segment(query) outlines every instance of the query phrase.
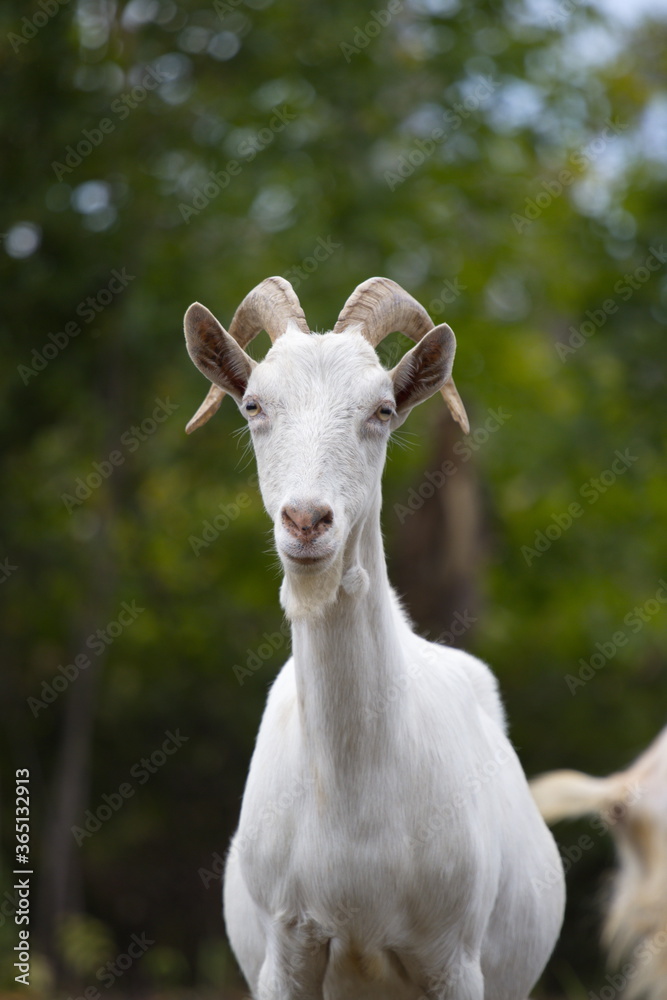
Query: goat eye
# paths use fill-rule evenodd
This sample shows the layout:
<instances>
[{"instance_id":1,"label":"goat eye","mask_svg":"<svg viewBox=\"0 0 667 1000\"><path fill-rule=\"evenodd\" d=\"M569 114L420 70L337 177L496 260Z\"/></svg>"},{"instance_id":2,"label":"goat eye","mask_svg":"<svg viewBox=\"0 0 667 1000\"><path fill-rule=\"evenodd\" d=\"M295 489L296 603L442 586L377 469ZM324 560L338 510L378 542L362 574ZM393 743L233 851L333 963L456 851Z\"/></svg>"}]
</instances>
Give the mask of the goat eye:
<instances>
[{"instance_id":1,"label":"goat eye","mask_svg":"<svg viewBox=\"0 0 667 1000\"><path fill-rule=\"evenodd\" d=\"M382 404L376 411L376 415L380 421L386 422L390 420L394 415L394 411L392 407L388 404Z\"/></svg>"},{"instance_id":2,"label":"goat eye","mask_svg":"<svg viewBox=\"0 0 667 1000\"><path fill-rule=\"evenodd\" d=\"M252 416L257 415L261 409L258 402L254 400L249 400L244 403L244 408L247 415Z\"/></svg>"}]
</instances>

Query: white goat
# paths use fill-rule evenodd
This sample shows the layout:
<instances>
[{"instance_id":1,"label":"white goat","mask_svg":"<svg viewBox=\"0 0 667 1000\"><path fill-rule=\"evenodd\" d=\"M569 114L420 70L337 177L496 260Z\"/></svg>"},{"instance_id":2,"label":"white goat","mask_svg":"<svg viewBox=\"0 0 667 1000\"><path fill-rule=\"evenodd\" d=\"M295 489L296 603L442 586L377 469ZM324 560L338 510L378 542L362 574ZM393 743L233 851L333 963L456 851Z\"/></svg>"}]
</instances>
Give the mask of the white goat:
<instances>
[{"instance_id":1,"label":"white goat","mask_svg":"<svg viewBox=\"0 0 667 1000\"><path fill-rule=\"evenodd\" d=\"M667 726L635 762L624 771L600 778L569 770L555 771L536 777L531 783L531 790L546 821L551 824L563 819L595 814L594 828L612 833L619 857L619 867L613 878L610 902L603 929L603 940L614 963L630 959L623 966L623 979L627 981L626 998L642 996L654 1000L664 1000L667 995Z\"/></svg>"},{"instance_id":2,"label":"white goat","mask_svg":"<svg viewBox=\"0 0 667 1000\"><path fill-rule=\"evenodd\" d=\"M555 844L533 801L522 769L505 733L504 716L494 677L484 664L463 652L431 644L413 632L388 582L380 528L381 476L389 436L416 404L441 390L456 419L467 427L465 412L451 378L455 338L446 323L435 328L424 309L394 282L378 277L361 284L347 302L331 334L311 334L293 288L282 278L269 278L250 293L238 309L227 334L207 309L195 302L185 316L189 355L214 386L187 429L198 427L217 409L225 392L233 397L250 426L264 504L274 523L275 543L285 572L280 599L292 626L293 653L273 684L259 732L225 876L224 907L229 939L255 998L273 1000L524 1000L548 959L562 923L563 877L545 890L544 872L562 871ZM391 372L382 368L373 346L395 329L418 341ZM260 364L241 348L263 328L274 344Z\"/></svg>"}]
</instances>

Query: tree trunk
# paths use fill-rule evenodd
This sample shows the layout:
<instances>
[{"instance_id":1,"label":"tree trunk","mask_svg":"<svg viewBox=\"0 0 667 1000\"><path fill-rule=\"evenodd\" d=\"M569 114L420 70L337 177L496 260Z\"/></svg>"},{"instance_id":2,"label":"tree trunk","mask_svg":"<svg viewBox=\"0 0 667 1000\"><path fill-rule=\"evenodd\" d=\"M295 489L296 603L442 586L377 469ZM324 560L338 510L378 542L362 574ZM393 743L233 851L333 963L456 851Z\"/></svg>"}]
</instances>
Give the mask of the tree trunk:
<instances>
[{"instance_id":1,"label":"tree trunk","mask_svg":"<svg viewBox=\"0 0 667 1000\"><path fill-rule=\"evenodd\" d=\"M53 963L57 976L61 973L58 951L58 933L63 916L84 911L81 847L75 841L72 828L82 823L82 816L89 797L92 740L98 683L107 656L106 651L98 656L90 655L90 666L80 671L67 690L61 738L45 815L43 840L39 872L40 880L38 902L38 938L41 950ZM87 638L114 616L110 612L115 585L114 574L110 567L101 569L99 564L100 552L96 549L96 579L89 607L82 619L72 649L85 651Z\"/></svg>"},{"instance_id":2,"label":"tree trunk","mask_svg":"<svg viewBox=\"0 0 667 1000\"><path fill-rule=\"evenodd\" d=\"M430 637L464 648L469 642L469 630L477 616L479 602L477 582L482 552L479 488L472 460L454 451L454 445L461 440L461 430L444 411L438 418L434 451L427 467L435 483L423 476L413 485L417 495L424 498L421 507L406 515L394 538L392 565L392 579L405 597L408 608L419 629ZM444 471L444 483L437 485L440 480L436 470Z\"/></svg>"}]
</instances>

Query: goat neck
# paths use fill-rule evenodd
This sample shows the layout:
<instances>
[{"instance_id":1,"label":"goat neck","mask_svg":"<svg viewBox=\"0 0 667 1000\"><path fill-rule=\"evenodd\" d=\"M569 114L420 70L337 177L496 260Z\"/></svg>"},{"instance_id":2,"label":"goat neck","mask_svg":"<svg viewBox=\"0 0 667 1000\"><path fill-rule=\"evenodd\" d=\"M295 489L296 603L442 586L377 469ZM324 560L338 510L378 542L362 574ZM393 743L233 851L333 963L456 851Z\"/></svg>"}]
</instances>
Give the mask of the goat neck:
<instances>
[{"instance_id":1,"label":"goat neck","mask_svg":"<svg viewBox=\"0 0 667 1000\"><path fill-rule=\"evenodd\" d=\"M305 748L319 768L343 778L351 771L358 773L359 764L372 768L387 759L396 715L400 710L400 700L390 693L400 691L400 679L404 673L404 647L399 636L408 629L388 581L379 518L381 500L379 487L373 508L347 541L342 581L335 598L318 615L295 619L292 624L293 650L300 718Z\"/></svg>"}]
</instances>

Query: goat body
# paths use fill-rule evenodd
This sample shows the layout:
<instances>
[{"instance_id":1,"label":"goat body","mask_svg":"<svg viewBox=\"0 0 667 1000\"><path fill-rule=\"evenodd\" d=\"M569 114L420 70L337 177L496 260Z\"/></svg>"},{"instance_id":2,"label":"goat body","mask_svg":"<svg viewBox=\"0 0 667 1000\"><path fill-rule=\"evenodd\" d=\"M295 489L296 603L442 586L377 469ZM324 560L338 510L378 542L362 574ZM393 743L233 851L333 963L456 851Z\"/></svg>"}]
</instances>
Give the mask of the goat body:
<instances>
[{"instance_id":1,"label":"goat body","mask_svg":"<svg viewBox=\"0 0 667 1000\"><path fill-rule=\"evenodd\" d=\"M231 393L250 422L264 503L275 524L276 545L286 572L280 598L292 625L293 654L272 686L259 732L225 876L223 911L231 944L256 1000L523 1000L538 977L557 939L563 911L562 871L556 845L540 815L508 737L495 679L484 664L465 653L427 642L413 632L388 583L380 529L380 481L389 430L399 425L415 404L440 389L458 420L466 417L450 378L454 347L452 331L423 320L416 345L391 373L383 370L369 342L378 343L377 326L406 330L408 314L422 308L387 279L372 279L356 290L332 334L306 336L291 288L279 279L269 279L285 298L260 317L261 295L253 292L250 327L276 328L273 348L259 365L238 347L247 317L242 303L227 334L202 306L191 307L185 323L191 357L216 386L195 420L220 403L221 390ZM389 289L392 313L381 318Z\"/></svg>"},{"instance_id":2,"label":"goat body","mask_svg":"<svg viewBox=\"0 0 667 1000\"><path fill-rule=\"evenodd\" d=\"M667 988L667 796L667 728L666 726L639 758L626 769L603 778L597 778L572 770L553 771L535 778L530 784L533 795L546 821L551 822L593 814L593 827L600 832L610 832L615 844L619 863L611 881L611 891L603 928L603 940L614 963L626 962L623 967L627 980L626 999L644 997L650 1000L664 1000Z\"/></svg>"}]
</instances>

